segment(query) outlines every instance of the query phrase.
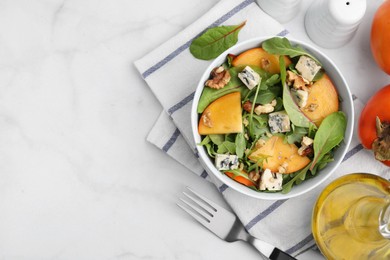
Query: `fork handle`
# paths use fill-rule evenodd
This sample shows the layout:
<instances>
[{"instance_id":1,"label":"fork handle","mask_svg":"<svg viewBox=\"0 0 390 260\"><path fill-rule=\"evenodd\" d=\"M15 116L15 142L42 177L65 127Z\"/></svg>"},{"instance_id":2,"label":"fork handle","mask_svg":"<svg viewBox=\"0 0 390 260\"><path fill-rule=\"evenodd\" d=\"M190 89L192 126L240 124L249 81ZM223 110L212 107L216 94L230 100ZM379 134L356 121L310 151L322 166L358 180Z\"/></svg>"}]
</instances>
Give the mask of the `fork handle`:
<instances>
[{"instance_id":1,"label":"fork handle","mask_svg":"<svg viewBox=\"0 0 390 260\"><path fill-rule=\"evenodd\" d=\"M272 253L269 257L272 260L296 260L296 258L295 258L283 251L275 247L275 248Z\"/></svg>"},{"instance_id":2,"label":"fork handle","mask_svg":"<svg viewBox=\"0 0 390 260\"><path fill-rule=\"evenodd\" d=\"M271 245L252 236L250 236L248 240L249 243L253 246L261 253L271 260L295 260L297 259L279 249Z\"/></svg>"}]
</instances>

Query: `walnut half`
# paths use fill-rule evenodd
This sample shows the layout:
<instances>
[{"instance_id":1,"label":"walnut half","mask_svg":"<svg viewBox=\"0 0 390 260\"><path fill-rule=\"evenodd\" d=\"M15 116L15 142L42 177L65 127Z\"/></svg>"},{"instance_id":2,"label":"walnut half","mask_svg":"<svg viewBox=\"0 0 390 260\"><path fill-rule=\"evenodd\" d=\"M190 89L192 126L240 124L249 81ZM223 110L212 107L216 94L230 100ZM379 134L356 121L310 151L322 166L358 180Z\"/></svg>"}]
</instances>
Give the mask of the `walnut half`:
<instances>
[{"instance_id":1,"label":"walnut half","mask_svg":"<svg viewBox=\"0 0 390 260\"><path fill-rule=\"evenodd\" d=\"M223 66L220 66L213 69L210 74L210 79L205 82L205 85L211 88L216 89L220 89L222 88L230 81L231 77L229 71L225 70Z\"/></svg>"},{"instance_id":2,"label":"walnut half","mask_svg":"<svg viewBox=\"0 0 390 260\"><path fill-rule=\"evenodd\" d=\"M289 70L287 72L287 77L286 81L289 86L293 85L293 88L296 89L307 90L307 86L308 88L310 86L310 82L309 82L302 77Z\"/></svg>"}]
</instances>

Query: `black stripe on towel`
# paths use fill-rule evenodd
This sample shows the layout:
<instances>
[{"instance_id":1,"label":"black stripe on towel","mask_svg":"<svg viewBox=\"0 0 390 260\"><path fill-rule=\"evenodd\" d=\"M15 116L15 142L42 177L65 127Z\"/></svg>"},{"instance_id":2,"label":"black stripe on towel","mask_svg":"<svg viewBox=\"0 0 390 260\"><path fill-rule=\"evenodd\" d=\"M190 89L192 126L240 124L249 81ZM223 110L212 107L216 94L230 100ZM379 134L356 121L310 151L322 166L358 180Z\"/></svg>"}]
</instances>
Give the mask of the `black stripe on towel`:
<instances>
[{"instance_id":1,"label":"black stripe on towel","mask_svg":"<svg viewBox=\"0 0 390 260\"><path fill-rule=\"evenodd\" d=\"M207 178L208 174L205 170L204 170L200 176L205 179Z\"/></svg>"},{"instance_id":2,"label":"black stripe on towel","mask_svg":"<svg viewBox=\"0 0 390 260\"><path fill-rule=\"evenodd\" d=\"M176 111L180 109L188 103L193 100L195 92L192 92L192 93L173 106L172 107L168 109L168 114L171 115Z\"/></svg>"},{"instance_id":3,"label":"black stripe on towel","mask_svg":"<svg viewBox=\"0 0 390 260\"><path fill-rule=\"evenodd\" d=\"M311 233L310 235L309 235L292 247L286 250L286 253L291 254L292 254L302 248L310 242L314 240L313 236L312 235Z\"/></svg>"},{"instance_id":4,"label":"black stripe on towel","mask_svg":"<svg viewBox=\"0 0 390 260\"><path fill-rule=\"evenodd\" d=\"M275 210L285 202L287 201L287 199L285 200L278 200L271 204L268 208L261 212L255 217L246 225L245 226L246 230L248 230L250 229L260 221L271 213Z\"/></svg>"},{"instance_id":5,"label":"black stripe on towel","mask_svg":"<svg viewBox=\"0 0 390 260\"><path fill-rule=\"evenodd\" d=\"M180 134L180 132L178 128L176 128L174 132L166 144L163 146L162 150L167 153L168 151L176 141Z\"/></svg>"},{"instance_id":6,"label":"black stripe on towel","mask_svg":"<svg viewBox=\"0 0 390 260\"><path fill-rule=\"evenodd\" d=\"M223 193L227 188L228 190L228 186L225 184L223 184L218 188L220 193Z\"/></svg>"},{"instance_id":7,"label":"black stripe on towel","mask_svg":"<svg viewBox=\"0 0 390 260\"><path fill-rule=\"evenodd\" d=\"M363 149L363 148L362 144L359 144L346 153L342 161L343 162L347 160L357 153Z\"/></svg>"}]
</instances>

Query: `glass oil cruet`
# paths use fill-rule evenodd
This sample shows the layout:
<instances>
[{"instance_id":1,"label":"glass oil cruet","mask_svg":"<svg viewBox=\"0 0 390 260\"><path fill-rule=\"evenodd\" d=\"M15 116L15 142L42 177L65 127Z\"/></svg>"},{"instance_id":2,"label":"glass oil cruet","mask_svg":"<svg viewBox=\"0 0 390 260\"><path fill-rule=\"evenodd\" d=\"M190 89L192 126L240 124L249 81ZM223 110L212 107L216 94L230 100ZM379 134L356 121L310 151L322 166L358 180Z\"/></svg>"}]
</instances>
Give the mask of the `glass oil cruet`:
<instances>
[{"instance_id":1,"label":"glass oil cruet","mask_svg":"<svg viewBox=\"0 0 390 260\"><path fill-rule=\"evenodd\" d=\"M325 188L319 196L313 209L312 224L312 230L314 238L320 250L327 259L390 259L390 182L383 178L373 174L363 173L355 173L343 176L333 181Z\"/></svg>"}]
</instances>

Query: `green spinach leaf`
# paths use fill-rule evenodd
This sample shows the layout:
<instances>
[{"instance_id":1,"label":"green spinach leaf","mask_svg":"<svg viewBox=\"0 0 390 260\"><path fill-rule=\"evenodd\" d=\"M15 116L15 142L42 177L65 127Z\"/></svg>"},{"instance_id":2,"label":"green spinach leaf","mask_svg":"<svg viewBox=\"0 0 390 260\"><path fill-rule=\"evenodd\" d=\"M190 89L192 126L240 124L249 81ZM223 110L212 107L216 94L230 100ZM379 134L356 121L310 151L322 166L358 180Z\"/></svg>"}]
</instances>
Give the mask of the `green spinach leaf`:
<instances>
[{"instance_id":1,"label":"green spinach leaf","mask_svg":"<svg viewBox=\"0 0 390 260\"><path fill-rule=\"evenodd\" d=\"M252 138L254 136L252 130L253 132L253 117L255 105L256 104L252 103L251 111L250 111L248 128L249 132L249 134ZM256 88L255 97L254 95L254 100L257 100L258 92L259 94L260 86L261 82L259 82L258 86Z\"/></svg>"},{"instance_id":2,"label":"green spinach leaf","mask_svg":"<svg viewBox=\"0 0 390 260\"><path fill-rule=\"evenodd\" d=\"M314 139L316 133L318 129L316 125L315 124L311 124L308 130L308 137L309 137L313 139Z\"/></svg>"},{"instance_id":3,"label":"green spinach leaf","mask_svg":"<svg viewBox=\"0 0 390 260\"><path fill-rule=\"evenodd\" d=\"M236 150L236 155L239 157L237 158L242 158L244 156L244 152L246 148L246 141L243 133L238 133L236 136L235 142Z\"/></svg>"},{"instance_id":4,"label":"green spinach leaf","mask_svg":"<svg viewBox=\"0 0 390 260\"><path fill-rule=\"evenodd\" d=\"M313 145L314 151L314 158L310 169L312 170L318 161L320 161L324 155L331 151L333 148L340 144L340 143L344 138L344 134L346 127L347 122L345 114L341 111L339 111L331 114L326 117L322 122L315 136Z\"/></svg>"},{"instance_id":5,"label":"green spinach leaf","mask_svg":"<svg viewBox=\"0 0 390 260\"><path fill-rule=\"evenodd\" d=\"M236 153L236 148L235 143L228 141L224 141L223 143L218 146L217 154L223 154L227 153L234 154Z\"/></svg>"},{"instance_id":6,"label":"green spinach leaf","mask_svg":"<svg viewBox=\"0 0 390 260\"><path fill-rule=\"evenodd\" d=\"M221 97L227 94L240 91L242 95L242 96L246 95L248 90L247 88L242 86L243 84L239 78L238 77L239 69L235 67L231 67L229 71L231 78L228 84L224 87L220 89L215 89L207 87L204 87L200 98L198 104L197 111L198 113L202 113L207 106L212 102Z\"/></svg>"},{"instance_id":7,"label":"green spinach leaf","mask_svg":"<svg viewBox=\"0 0 390 260\"><path fill-rule=\"evenodd\" d=\"M276 86L271 86L267 89L269 90L277 97L281 97L283 92L283 90L281 86L279 85L274 85Z\"/></svg>"},{"instance_id":8,"label":"green spinach leaf","mask_svg":"<svg viewBox=\"0 0 390 260\"><path fill-rule=\"evenodd\" d=\"M297 126L302 127L308 128L312 124L313 124L302 112L298 106L295 102L292 96L289 88L286 83L286 72L284 59L281 55L279 59L280 64L281 76L281 80L283 87L283 104L286 111L292 123Z\"/></svg>"},{"instance_id":9,"label":"green spinach leaf","mask_svg":"<svg viewBox=\"0 0 390 260\"><path fill-rule=\"evenodd\" d=\"M208 29L207 31L197 38L193 40L190 46L190 51L194 57L199 59L206 60L210 60L215 58L223 52L237 43L238 39L238 35L241 29L246 25L246 21L238 25L230 26L221 26Z\"/></svg>"},{"instance_id":10,"label":"green spinach leaf","mask_svg":"<svg viewBox=\"0 0 390 260\"><path fill-rule=\"evenodd\" d=\"M284 194L289 193L294 184L298 184L305 180L306 176L307 173L311 165L311 163L309 163L306 167L295 173L289 175L286 177L292 177L287 183L283 184L282 189L282 193Z\"/></svg>"},{"instance_id":11,"label":"green spinach leaf","mask_svg":"<svg viewBox=\"0 0 390 260\"><path fill-rule=\"evenodd\" d=\"M274 112L280 111L285 109L283 107L283 102L282 98L278 97L276 99L277 103L275 107L274 108Z\"/></svg>"},{"instance_id":12,"label":"green spinach leaf","mask_svg":"<svg viewBox=\"0 0 390 260\"><path fill-rule=\"evenodd\" d=\"M225 141L235 142L236 136L236 134L232 133L230 134L225 134Z\"/></svg>"},{"instance_id":13,"label":"green spinach leaf","mask_svg":"<svg viewBox=\"0 0 390 260\"><path fill-rule=\"evenodd\" d=\"M275 95L272 91L268 90L260 90L258 93L255 103L254 100L254 95L250 96L249 99L252 103L261 104L263 105L269 103L274 99L275 99Z\"/></svg>"},{"instance_id":14,"label":"green spinach leaf","mask_svg":"<svg viewBox=\"0 0 390 260\"><path fill-rule=\"evenodd\" d=\"M322 159L318 161L311 171L312 176L313 175L317 174L318 171L326 167L326 165L330 162L334 161L334 159L332 154L331 152L326 154L322 157Z\"/></svg>"},{"instance_id":15,"label":"green spinach leaf","mask_svg":"<svg viewBox=\"0 0 390 260\"><path fill-rule=\"evenodd\" d=\"M322 64L316 59L316 58L301 47L299 46L292 46L290 42L287 38L275 37L274 37L267 40L262 43L262 48L267 52L273 54L283 55L287 55L291 57L292 58L299 56L304 55L308 56L314 60L320 65Z\"/></svg>"},{"instance_id":16,"label":"green spinach leaf","mask_svg":"<svg viewBox=\"0 0 390 260\"><path fill-rule=\"evenodd\" d=\"M275 85L280 82L280 78L279 74L273 74L273 75L269 77L269 78L265 80L265 82L268 86L272 86Z\"/></svg>"},{"instance_id":17,"label":"green spinach leaf","mask_svg":"<svg viewBox=\"0 0 390 260\"><path fill-rule=\"evenodd\" d=\"M302 138L308 134L308 129L303 127L298 127L294 125L292 127L292 131L287 134L286 135L287 142L290 144L299 143L301 142Z\"/></svg>"},{"instance_id":18,"label":"green spinach leaf","mask_svg":"<svg viewBox=\"0 0 390 260\"><path fill-rule=\"evenodd\" d=\"M211 140L209 135L206 135L204 139L203 137L203 139L199 145L202 145L200 146L205 145L209 143L210 143Z\"/></svg>"},{"instance_id":19,"label":"green spinach leaf","mask_svg":"<svg viewBox=\"0 0 390 260\"><path fill-rule=\"evenodd\" d=\"M224 140L225 142L225 135L219 134L212 134L208 135L208 136L214 144L219 145L223 143Z\"/></svg>"},{"instance_id":20,"label":"green spinach leaf","mask_svg":"<svg viewBox=\"0 0 390 260\"><path fill-rule=\"evenodd\" d=\"M261 136L269 132L268 123L268 115L266 114L263 114L259 115L253 115L253 119L250 130L251 137L254 139L258 139Z\"/></svg>"},{"instance_id":21,"label":"green spinach leaf","mask_svg":"<svg viewBox=\"0 0 390 260\"><path fill-rule=\"evenodd\" d=\"M208 153L210 157L215 158L215 153L216 153L214 149L214 145L210 144L212 143L208 143L203 146L205 146Z\"/></svg>"}]
</instances>

